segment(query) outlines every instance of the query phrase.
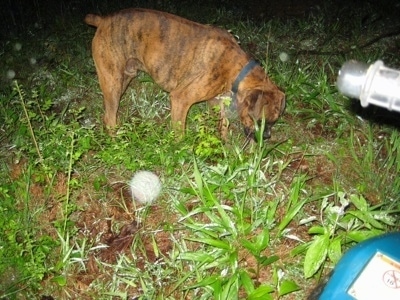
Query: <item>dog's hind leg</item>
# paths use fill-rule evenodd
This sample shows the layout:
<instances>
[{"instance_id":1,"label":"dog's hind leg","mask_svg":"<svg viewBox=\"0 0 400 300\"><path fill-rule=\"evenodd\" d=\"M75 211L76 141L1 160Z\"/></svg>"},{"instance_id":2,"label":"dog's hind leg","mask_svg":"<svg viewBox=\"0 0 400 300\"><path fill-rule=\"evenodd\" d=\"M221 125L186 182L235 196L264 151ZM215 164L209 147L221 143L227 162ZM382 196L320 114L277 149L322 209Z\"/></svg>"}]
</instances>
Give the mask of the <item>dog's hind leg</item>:
<instances>
[{"instance_id":1,"label":"dog's hind leg","mask_svg":"<svg viewBox=\"0 0 400 300\"><path fill-rule=\"evenodd\" d=\"M132 75L133 73L131 69L129 74L125 74L125 64L121 62L100 57L94 56L95 63L100 85L102 92L103 92L104 114L103 120L106 127L111 128L115 127L117 123L117 114L120 100L133 76Z\"/></svg>"}]
</instances>

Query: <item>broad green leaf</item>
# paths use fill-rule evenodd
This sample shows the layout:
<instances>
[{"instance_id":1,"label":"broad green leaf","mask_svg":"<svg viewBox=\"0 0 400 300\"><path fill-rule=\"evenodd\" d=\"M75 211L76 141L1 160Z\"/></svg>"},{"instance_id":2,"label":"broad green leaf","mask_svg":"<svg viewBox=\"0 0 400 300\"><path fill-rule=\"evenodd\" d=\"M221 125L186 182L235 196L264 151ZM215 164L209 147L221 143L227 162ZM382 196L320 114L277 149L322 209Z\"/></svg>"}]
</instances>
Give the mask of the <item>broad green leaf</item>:
<instances>
[{"instance_id":1,"label":"broad green leaf","mask_svg":"<svg viewBox=\"0 0 400 300\"><path fill-rule=\"evenodd\" d=\"M180 192L184 194L188 194L194 196L198 195L197 194L195 190L191 187L183 187L179 189Z\"/></svg>"},{"instance_id":2,"label":"broad green leaf","mask_svg":"<svg viewBox=\"0 0 400 300\"><path fill-rule=\"evenodd\" d=\"M279 231L280 233L284 230L297 214L307 201L307 199L300 201L299 201L301 189L303 186L305 181L305 177L301 176L296 179L296 180L292 186L288 204L287 211L283 219L279 225Z\"/></svg>"},{"instance_id":3,"label":"broad green leaf","mask_svg":"<svg viewBox=\"0 0 400 300\"><path fill-rule=\"evenodd\" d=\"M355 205L358 210L367 212L369 206L366 200L361 196L356 195L352 194L354 195L350 195L350 201Z\"/></svg>"},{"instance_id":4,"label":"broad green leaf","mask_svg":"<svg viewBox=\"0 0 400 300\"><path fill-rule=\"evenodd\" d=\"M219 278L210 284L208 286L212 287L214 295L214 299L220 299L220 298L222 291L222 280L219 276ZM204 286L206 286L205 284Z\"/></svg>"},{"instance_id":5,"label":"broad green leaf","mask_svg":"<svg viewBox=\"0 0 400 300\"><path fill-rule=\"evenodd\" d=\"M316 236L314 240L307 251L304 262L304 273L306 278L309 278L315 274L321 266L325 260L327 255L329 244L329 234L324 234L326 235Z\"/></svg>"},{"instance_id":6,"label":"broad green leaf","mask_svg":"<svg viewBox=\"0 0 400 300\"><path fill-rule=\"evenodd\" d=\"M257 246L253 243L247 240L243 239L240 240L241 245L251 252L254 255L256 255L257 251Z\"/></svg>"},{"instance_id":7,"label":"broad green leaf","mask_svg":"<svg viewBox=\"0 0 400 300\"><path fill-rule=\"evenodd\" d=\"M264 228L262 232L258 235L257 234L256 240L256 244L258 249L257 249L259 253L265 249L269 244L270 237L269 234L269 230L266 228Z\"/></svg>"},{"instance_id":8,"label":"broad green leaf","mask_svg":"<svg viewBox=\"0 0 400 300\"><path fill-rule=\"evenodd\" d=\"M67 281L65 276L59 275L60 276L56 276L51 280L57 283L60 287L62 287L66 285Z\"/></svg>"},{"instance_id":9,"label":"broad green leaf","mask_svg":"<svg viewBox=\"0 0 400 300\"><path fill-rule=\"evenodd\" d=\"M239 275L240 274L236 273L234 275L229 278L228 282L224 283L222 287L222 292L218 298L222 300L223 299L238 299L239 283Z\"/></svg>"},{"instance_id":10,"label":"broad green leaf","mask_svg":"<svg viewBox=\"0 0 400 300\"><path fill-rule=\"evenodd\" d=\"M198 166L195 160L194 162L194 176L197 187L200 194L201 196L203 193L203 182L200 171L199 172Z\"/></svg>"},{"instance_id":11,"label":"broad green leaf","mask_svg":"<svg viewBox=\"0 0 400 300\"><path fill-rule=\"evenodd\" d=\"M306 251L311 243L303 243L305 244L301 244L295 247L290 251L290 255L293 257L297 255Z\"/></svg>"},{"instance_id":12,"label":"broad green leaf","mask_svg":"<svg viewBox=\"0 0 400 300\"><path fill-rule=\"evenodd\" d=\"M271 293L274 292L274 288L271 287L266 285L262 285L256 289L251 293L249 294L247 299L250 300L273 300Z\"/></svg>"},{"instance_id":13,"label":"broad green leaf","mask_svg":"<svg viewBox=\"0 0 400 300\"><path fill-rule=\"evenodd\" d=\"M266 221L270 224L274 223L275 221L277 211L280 201L272 201L268 203L268 208L269 208L267 212L267 219Z\"/></svg>"},{"instance_id":14,"label":"broad green leaf","mask_svg":"<svg viewBox=\"0 0 400 300\"><path fill-rule=\"evenodd\" d=\"M328 256L331 261L335 264L337 264L340 259L342 255L341 246L342 248L341 240L342 242L341 238L335 238L330 244L328 250Z\"/></svg>"},{"instance_id":15,"label":"broad green leaf","mask_svg":"<svg viewBox=\"0 0 400 300\"><path fill-rule=\"evenodd\" d=\"M382 234L384 232L381 230L374 229L370 230L361 230L351 231L347 233L347 237L354 241L359 242L363 241L369 238Z\"/></svg>"},{"instance_id":16,"label":"broad green leaf","mask_svg":"<svg viewBox=\"0 0 400 300\"><path fill-rule=\"evenodd\" d=\"M239 270L240 277L240 281L247 294L249 294L253 292L254 290L254 286L253 281L250 276L246 271L241 270L240 272Z\"/></svg>"},{"instance_id":17,"label":"broad green leaf","mask_svg":"<svg viewBox=\"0 0 400 300\"><path fill-rule=\"evenodd\" d=\"M308 230L309 235L310 234L316 234L320 235L325 234L325 228L321 226L314 226L312 227Z\"/></svg>"},{"instance_id":18,"label":"broad green leaf","mask_svg":"<svg viewBox=\"0 0 400 300\"><path fill-rule=\"evenodd\" d=\"M289 224L297 214L307 201L307 199L306 199L302 201L298 203L297 203L292 207L291 207L285 215L283 219L279 225L279 232L282 232Z\"/></svg>"},{"instance_id":19,"label":"broad green leaf","mask_svg":"<svg viewBox=\"0 0 400 300\"><path fill-rule=\"evenodd\" d=\"M378 229L384 229L384 226L378 221L374 219L372 215L369 215L369 213L364 211L349 211L348 213L356 217L365 223L366 226L371 226Z\"/></svg>"},{"instance_id":20,"label":"broad green leaf","mask_svg":"<svg viewBox=\"0 0 400 300\"><path fill-rule=\"evenodd\" d=\"M182 260L188 260L200 262L205 263L209 263L214 261L214 257L206 253L202 252L184 252L186 253L181 253L179 257Z\"/></svg>"},{"instance_id":21,"label":"broad green leaf","mask_svg":"<svg viewBox=\"0 0 400 300\"><path fill-rule=\"evenodd\" d=\"M280 259L280 257L275 255L267 257L265 256L256 257L258 262L263 266L266 266L271 264Z\"/></svg>"},{"instance_id":22,"label":"broad green leaf","mask_svg":"<svg viewBox=\"0 0 400 300\"><path fill-rule=\"evenodd\" d=\"M240 241L243 247L244 247L250 251L253 255L258 256L260 255L261 251L265 250L265 249L269 244L269 229L265 229L256 237L255 242L253 242L243 239Z\"/></svg>"},{"instance_id":23,"label":"broad green leaf","mask_svg":"<svg viewBox=\"0 0 400 300\"><path fill-rule=\"evenodd\" d=\"M295 282L288 280L283 280L280 285L279 288L278 292L279 296L282 296L296 291L300 290L300 288Z\"/></svg>"}]
</instances>

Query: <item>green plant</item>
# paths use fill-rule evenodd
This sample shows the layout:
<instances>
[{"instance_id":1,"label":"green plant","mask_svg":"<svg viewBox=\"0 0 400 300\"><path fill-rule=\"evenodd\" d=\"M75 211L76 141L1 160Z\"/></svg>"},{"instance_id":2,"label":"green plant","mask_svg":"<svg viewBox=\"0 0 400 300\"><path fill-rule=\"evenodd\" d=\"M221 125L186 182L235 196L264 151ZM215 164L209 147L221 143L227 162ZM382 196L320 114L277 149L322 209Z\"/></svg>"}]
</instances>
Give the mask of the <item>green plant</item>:
<instances>
[{"instance_id":1,"label":"green plant","mask_svg":"<svg viewBox=\"0 0 400 300\"><path fill-rule=\"evenodd\" d=\"M2 296L15 299L26 290L30 293L34 292L40 289L40 283L48 273L48 263L47 258L54 250L59 245L50 236L41 232L41 228L36 226L39 222L35 216L38 212L33 212L29 209L31 198L29 193L29 189L31 178L31 169L29 169L27 174L24 178L25 182L3 182L0 186L0 197L2 200L0 204L0 223L2 230L0 234L0 274L1 281L0 286ZM23 207L22 212L18 209L18 205ZM22 199L19 195L23 195ZM15 200L20 201L16 203Z\"/></svg>"},{"instance_id":2,"label":"green plant","mask_svg":"<svg viewBox=\"0 0 400 300\"><path fill-rule=\"evenodd\" d=\"M386 158L382 162L380 170L383 174L382 178L385 178L384 185L386 186L385 190L386 196L390 194L393 200L398 199L398 193L396 192L400 190L400 179L397 175L400 171L400 134L396 131L392 131L390 134L390 138L385 140L385 150L387 154Z\"/></svg>"},{"instance_id":3,"label":"green plant","mask_svg":"<svg viewBox=\"0 0 400 300\"><path fill-rule=\"evenodd\" d=\"M270 245L270 232L268 228L261 229L265 222L272 223L274 218L273 213L267 214L271 218L265 221L260 218L266 214L259 214L257 210L244 201L258 188L260 178L247 181L245 186L236 188L235 193L232 192L230 181L236 177L240 177L249 171L258 173L260 166L256 165L253 170L250 166L246 168L240 167L221 174L222 181L216 181L215 175L211 184L200 173L197 163L194 161L194 181L191 188L184 191L198 197L200 201L195 209L189 211L180 203L177 207L183 215L181 221L185 227L189 228L194 236L186 237L188 241L198 243L203 246L195 251L188 251L181 254L179 258L186 261L190 261L196 265L196 283L187 288L191 290L203 288L207 294L219 299L238 298L240 292L244 291L249 299L272 299L275 292L280 296L296 291L298 287L293 281L279 278L275 280L275 286L266 284L257 284L250 278L259 278L261 268L267 268L280 258L276 255L265 256L265 251ZM245 250L254 257L256 263L253 268L246 270L241 267L240 254ZM249 238L254 231L261 231L258 235ZM214 275L206 275L212 268ZM265 153L263 148L260 153ZM255 163L260 164L259 160Z\"/></svg>"},{"instance_id":4,"label":"green plant","mask_svg":"<svg viewBox=\"0 0 400 300\"><path fill-rule=\"evenodd\" d=\"M19 137L16 145L19 150L29 156L36 156L35 163L41 165L43 169L48 181L50 181L57 171L68 169L71 157L74 165L92 147L93 135L92 128L86 128L81 126L79 122L82 117L83 107L78 109L69 109L68 105L64 106L61 116L54 113L50 110L54 104L51 98L43 99L44 95L39 96L38 92L34 90L31 95L31 100L26 101L27 96L19 84L15 81L15 87L24 112L25 117L20 125L22 127L26 126L28 128L30 139L34 146L28 141L28 137L23 138ZM75 150L73 156L65 155L69 153L70 142L66 137L73 136ZM60 122L66 115L73 120L71 124L67 125Z\"/></svg>"},{"instance_id":5,"label":"green plant","mask_svg":"<svg viewBox=\"0 0 400 300\"><path fill-rule=\"evenodd\" d=\"M363 193L375 193L377 197L382 199L387 198L396 198L398 194L396 189L399 185L399 181L396 175L399 168L397 159L399 154L399 134L395 131L391 132L389 137L383 132L383 138L377 137L374 131L374 125L367 125L365 129L361 131L352 133L348 142L349 144L348 148L357 166L354 170L359 179L357 186L358 190ZM381 175L377 178L376 173Z\"/></svg>"},{"instance_id":6,"label":"green plant","mask_svg":"<svg viewBox=\"0 0 400 300\"><path fill-rule=\"evenodd\" d=\"M72 189L79 187L79 182L75 179L72 178L73 165L75 160L75 148L74 148L76 141L73 132L70 137L70 146L68 150L69 165L67 175L67 187L65 199L61 199L63 203L62 216L55 222L54 226L55 226L60 243L60 259L53 270L56 274L53 279L60 287L67 285L67 276L71 263L80 262L84 266L83 262L82 251L74 251L74 248L70 240L71 235L76 234L77 230L70 218L71 214L75 212L78 208L72 203L71 199ZM81 248L85 248L84 246L87 241L83 240L83 244ZM75 255L80 253L82 255Z\"/></svg>"},{"instance_id":7,"label":"green plant","mask_svg":"<svg viewBox=\"0 0 400 300\"><path fill-rule=\"evenodd\" d=\"M200 113L194 116L193 119L197 124L194 137L195 141L195 145L193 151L195 155L201 158L206 158L210 160L214 160L219 159L224 155L224 149L223 144L219 136L218 138L219 133L217 127L218 121L217 117L219 113L219 107L217 106L212 108L213 114L209 112L207 113Z\"/></svg>"},{"instance_id":8,"label":"green plant","mask_svg":"<svg viewBox=\"0 0 400 300\"><path fill-rule=\"evenodd\" d=\"M360 242L368 238L384 233L384 229L395 224L395 219L392 212L383 210L379 207L371 207L368 203L362 196L353 194L347 195L341 191L336 194L339 205L331 202L329 197L324 197L321 203L320 220L321 225L312 226L307 232L315 236L310 243L305 256L304 265L304 274L307 279L323 268L327 258L335 265L342 255L343 246L349 243Z\"/></svg>"}]
</instances>

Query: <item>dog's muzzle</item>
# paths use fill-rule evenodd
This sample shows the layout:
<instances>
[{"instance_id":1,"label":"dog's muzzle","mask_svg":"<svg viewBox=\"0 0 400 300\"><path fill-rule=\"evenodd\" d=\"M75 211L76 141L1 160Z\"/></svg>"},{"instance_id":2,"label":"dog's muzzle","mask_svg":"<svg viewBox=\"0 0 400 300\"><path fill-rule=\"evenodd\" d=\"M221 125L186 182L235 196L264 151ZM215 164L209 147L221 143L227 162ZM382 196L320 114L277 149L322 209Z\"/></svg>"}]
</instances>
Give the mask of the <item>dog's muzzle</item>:
<instances>
[{"instance_id":1,"label":"dog's muzzle","mask_svg":"<svg viewBox=\"0 0 400 300\"><path fill-rule=\"evenodd\" d=\"M260 134L257 134L255 130L245 127L244 130L244 132L247 138L250 138L256 141L257 141ZM272 126L266 124L261 136L263 140L266 140L271 138L271 130ZM260 126L257 128L261 128L261 126Z\"/></svg>"}]
</instances>

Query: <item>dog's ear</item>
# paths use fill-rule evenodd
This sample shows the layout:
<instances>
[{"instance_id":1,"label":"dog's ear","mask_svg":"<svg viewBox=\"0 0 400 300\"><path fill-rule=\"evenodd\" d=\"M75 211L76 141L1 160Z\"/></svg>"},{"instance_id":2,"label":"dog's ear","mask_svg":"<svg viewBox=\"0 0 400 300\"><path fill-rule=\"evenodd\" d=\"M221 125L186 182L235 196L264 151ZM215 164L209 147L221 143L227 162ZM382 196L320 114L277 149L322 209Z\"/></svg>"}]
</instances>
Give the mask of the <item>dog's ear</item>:
<instances>
[{"instance_id":1,"label":"dog's ear","mask_svg":"<svg viewBox=\"0 0 400 300\"><path fill-rule=\"evenodd\" d=\"M257 89L252 91L247 98L249 106L249 114L256 120L260 120L264 117L267 123L274 123L279 117L283 113L285 106L285 97L283 93L278 89L266 91Z\"/></svg>"},{"instance_id":2,"label":"dog's ear","mask_svg":"<svg viewBox=\"0 0 400 300\"><path fill-rule=\"evenodd\" d=\"M238 94L238 111L242 122L244 126L252 130L254 129L254 121L258 121L267 116L268 115L269 99L270 97L266 94L271 92L268 92L259 89L245 90Z\"/></svg>"},{"instance_id":3,"label":"dog's ear","mask_svg":"<svg viewBox=\"0 0 400 300\"><path fill-rule=\"evenodd\" d=\"M237 108L240 119L245 128L252 129L254 128L253 118L252 114L254 113L254 107L257 102L258 96L258 92L255 90L246 90L242 91L239 91L237 95Z\"/></svg>"},{"instance_id":4,"label":"dog's ear","mask_svg":"<svg viewBox=\"0 0 400 300\"><path fill-rule=\"evenodd\" d=\"M270 92L266 92L261 90L254 90L251 94L251 103L253 103L249 106L253 109L250 113L252 117L256 120L260 120L266 112L270 103Z\"/></svg>"}]
</instances>

